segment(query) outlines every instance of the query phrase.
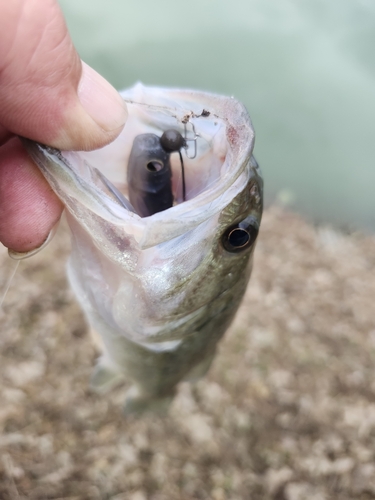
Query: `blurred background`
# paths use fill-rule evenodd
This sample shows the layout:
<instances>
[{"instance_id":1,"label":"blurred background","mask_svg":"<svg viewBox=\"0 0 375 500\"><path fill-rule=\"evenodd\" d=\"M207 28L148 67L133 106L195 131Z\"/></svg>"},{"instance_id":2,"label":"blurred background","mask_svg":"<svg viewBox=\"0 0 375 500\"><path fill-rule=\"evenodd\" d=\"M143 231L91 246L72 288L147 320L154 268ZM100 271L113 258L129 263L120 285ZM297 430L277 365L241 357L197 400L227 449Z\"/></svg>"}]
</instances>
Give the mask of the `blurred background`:
<instances>
[{"instance_id":1,"label":"blurred background","mask_svg":"<svg viewBox=\"0 0 375 500\"><path fill-rule=\"evenodd\" d=\"M276 200L301 212L317 222L328 222L345 229L375 229L375 169L371 168L375 154L374 124L375 110L375 2L371 0L229 0L139 0L135 2L91 0L60 0L72 36L81 57L103 75L117 88L121 89L140 81L147 84L196 88L234 96L246 104L257 133L255 154L263 170L266 183L266 199L268 203Z\"/></svg>"},{"instance_id":2,"label":"blurred background","mask_svg":"<svg viewBox=\"0 0 375 500\"><path fill-rule=\"evenodd\" d=\"M314 227L297 214L274 206L265 212L257 248L253 275L237 317L225 336L209 374L193 388L182 383L169 414L161 418L154 415L124 419L121 412L126 386L119 386L104 396L88 390L88 381L98 353L92 343L85 320L65 279L65 263L71 247L65 223L44 251L22 262L15 276L5 248L0 246L0 293L10 287L0 317L0 499L153 500L375 500L375 315L375 237L356 233L348 235L325 224L347 229L375 229L375 184L373 123L375 115L375 0L149 0L60 0L73 38L82 58L120 89L140 81L146 84L197 88L235 96L247 105L257 133L255 154L264 172L267 202L290 206L321 226Z\"/></svg>"}]
</instances>

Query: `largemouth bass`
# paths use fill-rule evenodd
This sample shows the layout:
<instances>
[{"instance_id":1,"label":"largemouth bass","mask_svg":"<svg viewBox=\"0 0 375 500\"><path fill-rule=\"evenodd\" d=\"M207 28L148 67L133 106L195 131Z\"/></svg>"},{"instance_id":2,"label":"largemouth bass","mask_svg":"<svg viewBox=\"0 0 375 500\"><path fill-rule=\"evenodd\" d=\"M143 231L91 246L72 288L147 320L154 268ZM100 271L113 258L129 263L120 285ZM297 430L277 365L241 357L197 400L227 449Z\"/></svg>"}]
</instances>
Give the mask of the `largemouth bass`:
<instances>
[{"instance_id":1,"label":"largemouth bass","mask_svg":"<svg viewBox=\"0 0 375 500\"><path fill-rule=\"evenodd\" d=\"M262 213L262 181L259 168L253 156L254 132L246 109L235 99L195 91L148 88L140 84L121 93L128 106L129 117L123 132L112 144L93 152L64 152L24 139L25 147L65 206L73 243L68 268L70 282L93 330L100 335L103 353L92 376L92 385L102 389L120 374L134 382L125 401L125 412L137 412L162 406L172 400L177 384L183 380L196 380L206 373L213 359L217 344L235 315L250 276L254 250Z\"/></svg>"}]
</instances>

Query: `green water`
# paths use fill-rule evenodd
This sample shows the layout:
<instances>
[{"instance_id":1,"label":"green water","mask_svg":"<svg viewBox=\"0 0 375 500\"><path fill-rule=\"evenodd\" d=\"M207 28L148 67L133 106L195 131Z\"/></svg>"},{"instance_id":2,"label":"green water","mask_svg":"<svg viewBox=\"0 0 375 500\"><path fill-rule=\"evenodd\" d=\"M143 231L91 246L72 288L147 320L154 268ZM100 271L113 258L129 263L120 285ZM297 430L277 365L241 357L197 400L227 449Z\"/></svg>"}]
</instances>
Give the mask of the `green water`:
<instances>
[{"instance_id":1,"label":"green water","mask_svg":"<svg viewBox=\"0 0 375 500\"><path fill-rule=\"evenodd\" d=\"M330 222L340 226L375 228L375 169L373 165L375 154L375 0L208 0L138 0L133 2L121 0L60 0L75 44L82 58L120 89L139 81L143 83L204 89L234 96L244 102L250 112L257 134L255 153L264 173L267 201L284 200L314 220Z\"/></svg>"}]
</instances>

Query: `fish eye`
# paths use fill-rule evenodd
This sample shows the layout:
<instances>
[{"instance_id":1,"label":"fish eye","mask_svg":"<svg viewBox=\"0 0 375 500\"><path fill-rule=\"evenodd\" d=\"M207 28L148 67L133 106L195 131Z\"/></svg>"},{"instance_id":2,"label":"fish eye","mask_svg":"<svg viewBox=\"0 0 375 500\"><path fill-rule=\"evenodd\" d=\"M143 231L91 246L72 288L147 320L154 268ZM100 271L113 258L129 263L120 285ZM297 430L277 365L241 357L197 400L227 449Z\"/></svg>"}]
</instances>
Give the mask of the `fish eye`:
<instances>
[{"instance_id":1,"label":"fish eye","mask_svg":"<svg viewBox=\"0 0 375 500\"><path fill-rule=\"evenodd\" d=\"M158 172L163 169L164 165L162 162L155 160L151 160L153 161L149 161L146 165L147 170L148 170L151 172Z\"/></svg>"},{"instance_id":2,"label":"fish eye","mask_svg":"<svg viewBox=\"0 0 375 500\"><path fill-rule=\"evenodd\" d=\"M171 129L164 132L160 138L160 143L164 150L168 152L172 152L179 151L186 144L185 140L181 134L176 130Z\"/></svg>"},{"instance_id":3,"label":"fish eye","mask_svg":"<svg viewBox=\"0 0 375 500\"><path fill-rule=\"evenodd\" d=\"M245 250L253 245L257 237L259 230L259 226L255 218L250 216L245 219L237 224L228 228L224 233L222 237L222 243L225 249L229 252L234 253L238 253Z\"/></svg>"}]
</instances>

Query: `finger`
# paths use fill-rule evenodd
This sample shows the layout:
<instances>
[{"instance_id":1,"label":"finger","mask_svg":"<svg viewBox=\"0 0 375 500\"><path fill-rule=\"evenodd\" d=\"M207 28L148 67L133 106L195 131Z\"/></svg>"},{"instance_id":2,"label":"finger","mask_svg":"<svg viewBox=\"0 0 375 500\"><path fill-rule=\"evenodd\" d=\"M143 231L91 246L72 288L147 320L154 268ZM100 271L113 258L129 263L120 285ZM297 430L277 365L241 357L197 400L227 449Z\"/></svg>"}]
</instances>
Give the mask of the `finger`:
<instances>
[{"instance_id":1,"label":"finger","mask_svg":"<svg viewBox=\"0 0 375 500\"><path fill-rule=\"evenodd\" d=\"M25 252L38 247L45 241L50 231L59 219L63 209L62 203L56 196L38 169L25 152L18 138L13 138L0 148L0 241L6 246L17 252Z\"/></svg>"},{"instance_id":2,"label":"finger","mask_svg":"<svg viewBox=\"0 0 375 500\"><path fill-rule=\"evenodd\" d=\"M109 83L91 68L82 64L69 36L60 8L55 0L13 0L9 2L1 2L0 11L0 124L11 132L63 149L95 149L113 140L121 130L126 120L126 109L121 97Z\"/></svg>"},{"instance_id":3,"label":"finger","mask_svg":"<svg viewBox=\"0 0 375 500\"><path fill-rule=\"evenodd\" d=\"M0 124L0 146L9 140L10 138L13 134L6 129Z\"/></svg>"}]
</instances>

